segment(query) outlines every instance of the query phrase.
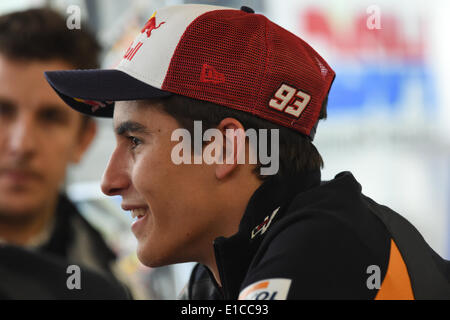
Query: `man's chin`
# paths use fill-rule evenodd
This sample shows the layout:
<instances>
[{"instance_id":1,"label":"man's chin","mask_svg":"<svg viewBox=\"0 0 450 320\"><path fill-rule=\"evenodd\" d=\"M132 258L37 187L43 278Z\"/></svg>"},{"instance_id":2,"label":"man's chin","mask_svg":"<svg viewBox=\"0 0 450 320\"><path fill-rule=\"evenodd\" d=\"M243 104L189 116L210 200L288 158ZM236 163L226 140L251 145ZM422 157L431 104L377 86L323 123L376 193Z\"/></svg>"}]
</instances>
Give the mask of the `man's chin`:
<instances>
[{"instance_id":1,"label":"man's chin","mask_svg":"<svg viewBox=\"0 0 450 320\"><path fill-rule=\"evenodd\" d=\"M19 197L21 198L11 197L6 199L2 197L0 200L0 218L3 219L17 220L30 219L34 217L40 213L43 206L43 201L40 201L34 197L23 197Z\"/></svg>"},{"instance_id":2,"label":"man's chin","mask_svg":"<svg viewBox=\"0 0 450 320\"><path fill-rule=\"evenodd\" d=\"M154 268L164 266L170 264L171 264L165 256L161 254L156 252L160 250L153 250L150 248L145 248L147 247L140 245L142 244L138 244L137 251L137 256L140 262L144 265L148 267Z\"/></svg>"},{"instance_id":3,"label":"man's chin","mask_svg":"<svg viewBox=\"0 0 450 320\"><path fill-rule=\"evenodd\" d=\"M0 211L0 223L3 224L7 224L12 226L15 225L25 225L29 223L30 223L36 219L36 215L29 212L15 211L9 211L5 213L4 211Z\"/></svg>"}]
</instances>

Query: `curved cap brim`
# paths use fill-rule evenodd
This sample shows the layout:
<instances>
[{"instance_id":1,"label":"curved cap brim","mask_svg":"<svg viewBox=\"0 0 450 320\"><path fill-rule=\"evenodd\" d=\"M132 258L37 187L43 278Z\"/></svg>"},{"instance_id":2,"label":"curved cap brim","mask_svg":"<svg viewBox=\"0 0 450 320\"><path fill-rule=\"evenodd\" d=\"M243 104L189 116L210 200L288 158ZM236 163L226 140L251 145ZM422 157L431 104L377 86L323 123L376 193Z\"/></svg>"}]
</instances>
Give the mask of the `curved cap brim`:
<instances>
[{"instance_id":1,"label":"curved cap brim","mask_svg":"<svg viewBox=\"0 0 450 320\"><path fill-rule=\"evenodd\" d=\"M140 100L166 97L172 95L172 93L158 89L136 79L121 71L112 69L94 69L90 70L75 70L49 71L45 72L45 76L48 82L67 105L84 114L99 117L112 117L114 108L114 101Z\"/></svg>"}]
</instances>

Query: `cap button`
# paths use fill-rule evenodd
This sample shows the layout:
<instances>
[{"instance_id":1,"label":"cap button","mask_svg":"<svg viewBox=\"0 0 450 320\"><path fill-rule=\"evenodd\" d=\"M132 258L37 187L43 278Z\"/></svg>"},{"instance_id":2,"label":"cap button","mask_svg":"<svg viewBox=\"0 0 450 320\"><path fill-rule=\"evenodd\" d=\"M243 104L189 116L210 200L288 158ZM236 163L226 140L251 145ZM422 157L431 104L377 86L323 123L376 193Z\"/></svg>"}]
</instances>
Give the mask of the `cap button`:
<instances>
[{"instance_id":1,"label":"cap button","mask_svg":"<svg viewBox=\"0 0 450 320\"><path fill-rule=\"evenodd\" d=\"M248 13L255 13L255 12L252 8L245 6L241 6L240 10L241 10Z\"/></svg>"}]
</instances>

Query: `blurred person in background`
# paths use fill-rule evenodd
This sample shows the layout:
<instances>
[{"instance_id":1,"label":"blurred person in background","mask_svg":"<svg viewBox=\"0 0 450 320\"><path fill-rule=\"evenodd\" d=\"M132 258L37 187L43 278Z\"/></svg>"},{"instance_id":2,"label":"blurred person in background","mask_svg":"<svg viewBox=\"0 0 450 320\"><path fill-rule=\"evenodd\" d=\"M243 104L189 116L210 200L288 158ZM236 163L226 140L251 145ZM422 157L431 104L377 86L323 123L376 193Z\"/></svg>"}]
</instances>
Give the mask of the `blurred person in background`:
<instances>
[{"instance_id":1,"label":"blurred person in background","mask_svg":"<svg viewBox=\"0 0 450 320\"><path fill-rule=\"evenodd\" d=\"M114 279L115 254L108 246L100 234L78 211L62 190L68 166L79 162L96 135L96 122L67 108L44 79L44 70L92 68L98 67L98 60L101 49L96 38L83 28L69 31L64 17L49 9L32 9L27 11L11 13L0 17L0 243L22 247L60 259L68 264L76 264Z\"/></svg>"}]
</instances>

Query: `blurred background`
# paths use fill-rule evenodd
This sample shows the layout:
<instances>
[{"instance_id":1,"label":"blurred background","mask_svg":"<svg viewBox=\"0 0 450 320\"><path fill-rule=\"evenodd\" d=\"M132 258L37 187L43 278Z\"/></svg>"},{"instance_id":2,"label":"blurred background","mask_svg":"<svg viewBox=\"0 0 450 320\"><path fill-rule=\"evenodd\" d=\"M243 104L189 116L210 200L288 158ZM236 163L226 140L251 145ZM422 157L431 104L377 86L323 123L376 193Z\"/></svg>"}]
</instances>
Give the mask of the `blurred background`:
<instances>
[{"instance_id":1,"label":"blurred background","mask_svg":"<svg viewBox=\"0 0 450 320\"><path fill-rule=\"evenodd\" d=\"M109 69L118 62L136 33L156 9L164 6L185 3L205 3L235 7L248 6L304 39L323 56L334 69L337 75L330 93L327 119L319 125L315 144L325 160L323 180L331 179L340 171L351 171L360 183L366 195L398 212L414 224L434 250L446 259L450 258L450 44L447 38L450 27L450 2L442 0L423 1L353 0L301 0L208 1L154 0L1 0L0 14L32 7L52 6L68 17L73 13L73 5L80 8L81 18L97 35L104 47L102 66ZM99 120L99 134L81 165L71 168L67 180L67 193L75 201L86 218L98 228L122 259L122 263L129 276L142 288L142 298L175 299L187 280L193 263L151 269L141 265L135 255L136 242L130 230L131 217L120 210L120 199L105 197L100 191L99 182L115 143L111 120Z\"/></svg>"}]
</instances>

